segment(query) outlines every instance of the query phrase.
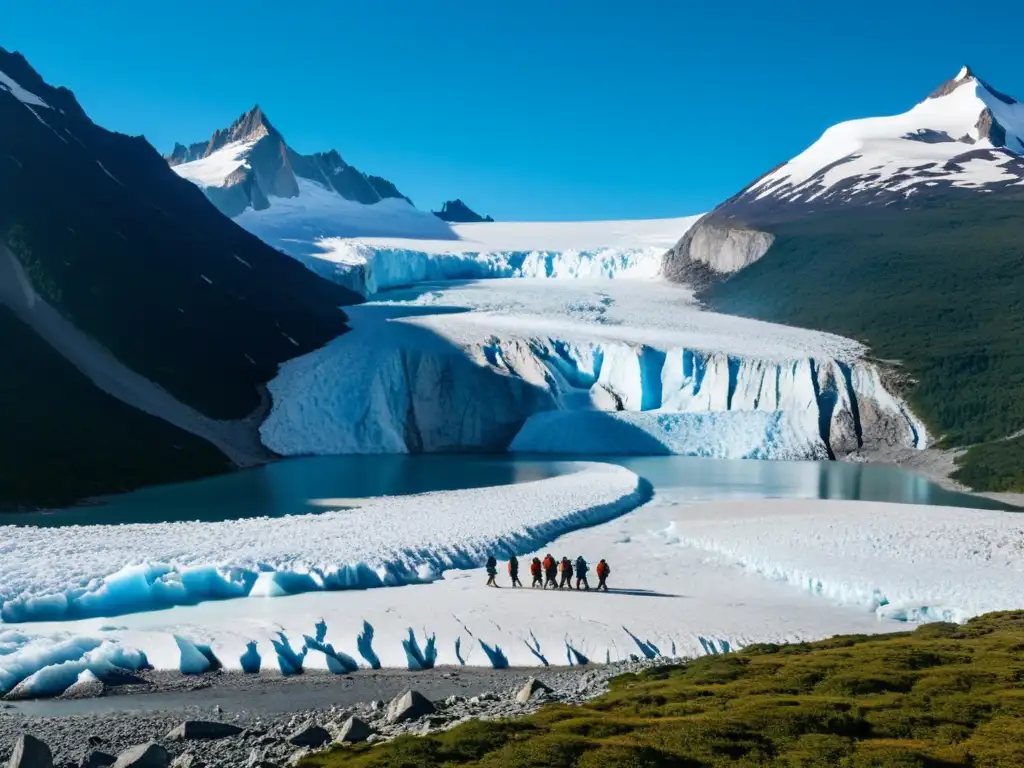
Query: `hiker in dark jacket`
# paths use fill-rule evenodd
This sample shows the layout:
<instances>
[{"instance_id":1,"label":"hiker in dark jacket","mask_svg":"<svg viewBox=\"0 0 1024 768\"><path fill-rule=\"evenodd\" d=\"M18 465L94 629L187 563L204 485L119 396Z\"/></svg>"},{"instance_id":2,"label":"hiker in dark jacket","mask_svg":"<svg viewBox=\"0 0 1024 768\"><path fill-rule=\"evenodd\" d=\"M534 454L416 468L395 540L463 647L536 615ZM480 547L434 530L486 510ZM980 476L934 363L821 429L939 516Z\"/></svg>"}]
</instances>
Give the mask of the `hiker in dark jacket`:
<instances>
[{"instance_id":1,"label":"hiker in dark jacket","mask_svg":"<svg viewBox=\"0 0 1024 768\"><path fill-rule=\"evenodd\" d=\"M541 562L539 558L534 557L530 565L532 580L531 588L543 587L542 579L543 571Z\"/></svg>"},{"instance_id":2,"label":"hiker in dark jacket","mask_svg":"<svg viewBox=\"0 0 1024 768\"><path fill-rule=\"evenodd\" d=\"M511 581L513 587L521 587L523 586L518 577L519 567L518 560L514 554L509 556L508 567L508 571Z\"/></svg>"},{"instance_id":3,"label":"hiker in dark jacket","mask_svg":"<svg viewBox=\"0 0 1024 768\"><path fill-rule=\"evenodd\" d=\"M581 583L585 590L589 591L590 589L587 577L589 567L582 555L575 560L576 588L578 591L581 587Z\"/></svg>"},{"instance_id":4,"label":"hiker in dark jacket","mask_svg":"<svg viewBox=\"0 0 1024 768\"><path fill-rule=\"evenodd\" d=\"M486 570L488 575L487 586L492 586L496 587L497 585L495 581L497 570L497 561L493 555L488 557L486 564Z\"/></svg>"},{"instance_id":5,"label":"hiker in dark jacket","mask_svg":"<svg viewBox=\"0 0 1024 768\"><path fill-rule=\"evenodd\" d=\"M561 575L561 580L559 585L559 589L572 589L573 566L571 562L567 557L563 557L560 564L559 568Z\"/></svg>"},{"instance_id":6,"label":"hiker in dark jacket","mask_svg":"<svg viewBox=\"0 0 1024 768\"><path fill-rule=\"evenodd\" d=\"M558 587L556 579L557 571L557 562L549 552L543 560L543 566L545 577L544 589L547 589L549 585L556 590Z\"/></svg>"}]
</instances>

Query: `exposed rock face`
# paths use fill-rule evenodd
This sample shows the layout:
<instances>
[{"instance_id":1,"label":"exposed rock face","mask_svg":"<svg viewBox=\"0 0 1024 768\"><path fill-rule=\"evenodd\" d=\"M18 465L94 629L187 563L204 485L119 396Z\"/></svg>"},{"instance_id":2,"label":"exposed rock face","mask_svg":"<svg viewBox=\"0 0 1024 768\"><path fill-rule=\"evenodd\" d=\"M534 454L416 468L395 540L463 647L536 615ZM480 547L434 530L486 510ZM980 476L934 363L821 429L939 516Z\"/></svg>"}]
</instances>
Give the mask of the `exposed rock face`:
<instances>
[{"instance_id":1,"label":"exposed rock face","mask_svg":"<svg viewBox=\"0 0 1024 768\"><path fill-rule=\"evenodd\" d=\"M167 734L167 740L214 740L226 738L240 734L243 729L233 724L211 721L185 721Z\"/></svg>"},{"instance_id":2,"label":"exposed rock face","mask_svg":"<svg viewBox=\"0 0 1024 768\"><path fill-rule=\"evenodd\" d=\"M438 217L445 221L456 223L468 223L493 222L493 218L489 216L482 216L471 209L460 199L450 201L446 201L443 205L441 210L432 212Z\"/></svg>"},{"instance_id":3,"label":"exposed rock face","mask_svg":"<svg viewBox=\"0 0 1024 768\"><path fill-rule=\"evenodd\" d=\"M352 716L343 724L339 732L336 740L341 743L359 743L367 740L372 733L372 730L366 722L357 717Z\"/></svg>"},{"instance_id":4,"label":"exposed rock face","mask_svg":"<svg viewBox=\"0 0 1024 768\"><path fill-rule=\"evenodd\" d=\"M67 354L71 344L56 344L41 332L45 304L57 315L126 368L214 420L241 420L261 406L260 387L275 376L280 362L319 347L346 329L340 306L359 298L325 281L223 217L195 186L179 177L144 139L110 132L92 122L68 90L51 86L18 55L0 49L0 72L17 87L0 87L0 189L4 190L0 259L5 265L14 259L31 284L27 290L0 279L0 338L4 339L8 388L0 407L0 507L64 506L84 497L128 490L147 484L180 481L229 469L232 463L216 446L103 387ZM103 435L103 449L97 449L96 435Z\"/></svg>"},{"instance_id":5,"label":"exposed rock face","mask_svg":"<svg viewBox=\"0 0 1024 768\"><path fill-rule=\"evenodd\" d=\"M116 757L100 750L92 750L80 761L79 768L107 768L116 762Z\"/></svg>"},{"instance_id":6,"label":"exposed rock face","mask_svg":"<svg viewBox=\"0 0 1024 768\"><path fill-rule=\"evenodd\" d=\"M387 714L387 722L392 725L420 718L435 713L437 708L424 696L415 690L411 690L394 699L389 706Z\"/></svg>"},{"instance_id":7,"label":"exposed rock face","mask_svg":"<svg viewBox=\"0 0 1024 768\"><path fill-rule=\"evenodd\" d=\"M234 152L239 162L238 167L221 179L212 180L204 177L200 185L211 201L227 216L236 217L248 208L262 210L270 207L272 198L294 198L300 195L298 179L309 180L337 193L345 199L363 204L373 204L387 198L408 199L390 182L378 176L368 176L344 161L336 150L305 155L292 150L258 105L241 116L226 129L215 131L210 140L186 146L178 143L166 158L169 165L176 167L203 160L218 152ZM186 167L178 171L187 178L191 178Z\"/></svg>"},{"instance_id":8,"label":"exposed rock face","mask_svg":"<svg viewBox=\"0 0 1024 768\"><path fill-rule=\"evenodd\" d=\"M51 751L47 744L28 734L22 734L15 744L13 753L8 764L9 768L53 768L53 763Z\"/></svg>"},{"instance_id":9,"label":"exposed rock face","mask_svg":"<svg viewBox=\"0 0 1024 768\"><path fill-rule=\"evenodd\" d=\"M289 737L288 740L293 745L302 747L317 748L331 741L331 735L327 730L314 724L307 724Z\"/></svg>"},{"instance_id":10,"label":"exposed rock face","mask_svg":"<svg viewBox=\"0 0 1024 768\"><path fill-rule=\"evenodd\" d=\"M769 249L775 238L772 234L725 221L712 215L701 218L664 257L663 272L668 279L688 283L702 283L709 279L734 273L760 259Z\"/></svg>"},{"instance_id":11,"label":"exposed rock face","mask_svg":"<svg viewBox=\"0 0 1024 768\"><path fill-rule=\"evenodd\" d=\"M166 749L154 742L148 742L131 748L122 753L114 764L114 768L169 768L171 762L169 754Z\"/></svg>"}]
</instances>

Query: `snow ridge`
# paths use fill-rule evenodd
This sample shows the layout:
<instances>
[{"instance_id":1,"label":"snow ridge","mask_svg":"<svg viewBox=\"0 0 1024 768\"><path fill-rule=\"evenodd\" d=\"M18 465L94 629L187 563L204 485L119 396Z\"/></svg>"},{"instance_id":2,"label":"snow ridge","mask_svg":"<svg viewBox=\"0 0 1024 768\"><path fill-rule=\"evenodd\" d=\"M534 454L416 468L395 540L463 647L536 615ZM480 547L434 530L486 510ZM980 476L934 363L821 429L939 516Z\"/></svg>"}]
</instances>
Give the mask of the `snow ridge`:
<instances>
[{"instance_id":1,"label":"snow ridge","mask_svg":"<svg viewBox=\"0 0 1024 768\"><path fill-rule=\"evenodd\" d=\"M0 542L0 615L4 622L45 621L116 615L234 597L282 595L321 590L357 589L434 581L447 569L478 567L493 550L527 552L570 530L605 522L645 502L650 496L649 484L621 467L579 463L570 475L512 486L381 498L355 509L294 517L237 520L217 523L183 523L47 528L3 527ZM54 564L53 552L61 552L59 567Z\"/></svg>"},{"instance_id":2,"label":"snow ridge","mask_svg":"<svg viewBox=\"0 0 1024 768\"><path fill-rule=\"evenodd\" d=\"M899 193L905 197L938 186L968 189L1022 183L1024 168L1020 155L1024 150L1024 105L997 92L964 68L957 77L947 82L930 97L903 114L846 121L832 126L809 148L747 188L740 199L751 205L775 201L816 206L862 198L867 201L884 193Z\"/></svg>"}]
</instances>

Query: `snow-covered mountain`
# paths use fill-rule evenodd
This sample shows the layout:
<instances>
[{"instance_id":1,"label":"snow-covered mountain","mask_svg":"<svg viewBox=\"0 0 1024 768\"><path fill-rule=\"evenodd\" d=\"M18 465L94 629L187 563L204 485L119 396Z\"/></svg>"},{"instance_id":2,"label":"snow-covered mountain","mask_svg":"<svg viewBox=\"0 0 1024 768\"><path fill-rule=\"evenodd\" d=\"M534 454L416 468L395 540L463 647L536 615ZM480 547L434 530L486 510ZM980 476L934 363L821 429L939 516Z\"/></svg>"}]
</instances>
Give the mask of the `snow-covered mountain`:
<instances>
[{"instance_id":1,"label":"snow-covered mountain","mask_svg":"<svg viewBox=\"0 0 1024 768\"><path fill-rule=\"evenodd\" d=\"M769 247L774 237L758 228L771 223L796 219L837 208L894 206L913 207L938 199L1008 191L1024 186L1024 104L990 86L965 66L924 100L900 115L851 120L832 126L806 150L767 173L714 210L667 255L666 273L685 282L733 272L757 260Z\"/></svg>"},{"instance_id":2,"label":"snow-covered mountain","mask_svg":"<svg viewBox=\"0 0 1024 768\"><path fill-rule=\"evenodd\" d=\"M367 236L453 237L447 225L429 212L418 211L390 180L367 174L344 161L336 150L304 155L292 149L257 104L225 129L216 130L208 141L188 145L177 144L166 159L177 174L199 186L219 210L271 244L294 255L303 256L315 251L314 242L323 237Z\"/></svg>"}]
</instances>

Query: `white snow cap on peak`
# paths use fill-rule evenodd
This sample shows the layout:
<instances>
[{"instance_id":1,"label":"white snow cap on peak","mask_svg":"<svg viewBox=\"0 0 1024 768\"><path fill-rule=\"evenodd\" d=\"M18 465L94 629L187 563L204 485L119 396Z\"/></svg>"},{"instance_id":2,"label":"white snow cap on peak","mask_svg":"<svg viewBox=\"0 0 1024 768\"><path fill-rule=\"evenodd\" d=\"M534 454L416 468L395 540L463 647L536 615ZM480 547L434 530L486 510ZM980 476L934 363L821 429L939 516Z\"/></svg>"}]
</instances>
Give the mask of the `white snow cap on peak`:
<instances>
[{"instance_id":1,"label":"white snow cap on peak","mask_svg":"<svg viewBox=\"0 0 1024 768\"><path fill-rule=\"evenodd\" d=\"M973 78L973 74L968 65L964 65L959 72L955 79L957 82L962 81L967 78Z\"/></svg>"}]
</instances>

